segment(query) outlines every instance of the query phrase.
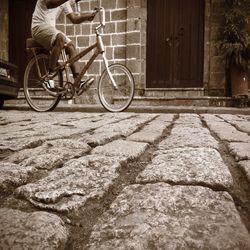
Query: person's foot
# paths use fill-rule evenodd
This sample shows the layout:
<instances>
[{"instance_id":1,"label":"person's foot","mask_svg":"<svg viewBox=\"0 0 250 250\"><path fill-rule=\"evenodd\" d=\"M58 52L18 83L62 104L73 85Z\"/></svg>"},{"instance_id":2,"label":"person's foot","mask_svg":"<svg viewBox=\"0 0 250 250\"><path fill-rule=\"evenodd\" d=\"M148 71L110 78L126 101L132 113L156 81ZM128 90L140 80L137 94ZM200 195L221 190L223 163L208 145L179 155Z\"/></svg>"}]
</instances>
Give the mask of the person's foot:
<instances>
[{"instance_id":1,"label":"person's foot","mask_svg":"<svg viewBox=\"0 0 250 250\"><path fill-rule=\"evenodd\" d=\"M45 86L46 85L47 90L51 91L52 92L58 93L64 90L64 88L62 87L56 86L55 81L53 80L47 80L45 81L44 82Z\"/></svg>"},{"instance_id":2,"label":"person's foot","mask_svg":"<svg viewBox=\"0 0 250 250\"><path fill-rule=\"evenodd\" d=\"M57 75L57 71L50 71L44 82L48 90L55 92L57 92L63 90L63 88L61 87L56 86L56 82L53 78Z\"/></svg>"},{"instance_id":3,"label":"person's foot","mask_svg":"<svg viewBox=\"0 0 250 250\"><path fill-rule=\"evenodd\" d=\"M79 96L85 91L89 88L94 81L94 78L90 78L86 80L82 80L80 84L80 85L76 90L77 95Z\"/></svg>"},{"instance_id":4,"label":"person's foot","mask_svg":"<svg viewBox=\"0 0 250 250\"><path fill-rule=\"evenodd\" d=\"M55 81L53 80L45 80L44 82L47 88L48 89L52 91L56 90L55 89Z\"/></svg>"},{"instance_id":5,"label":"person's foot","mask_svg":"<svg viewBox=\"0 0 250 250\"><path fill-rule=\"evenodd\" d=\"M53 80L48 80L44 81L45 84L47 89L50 91L58 93L59 92L64 90L64 88L62 87L56 86L55 81Z\"/></svg>"}]
</instances>

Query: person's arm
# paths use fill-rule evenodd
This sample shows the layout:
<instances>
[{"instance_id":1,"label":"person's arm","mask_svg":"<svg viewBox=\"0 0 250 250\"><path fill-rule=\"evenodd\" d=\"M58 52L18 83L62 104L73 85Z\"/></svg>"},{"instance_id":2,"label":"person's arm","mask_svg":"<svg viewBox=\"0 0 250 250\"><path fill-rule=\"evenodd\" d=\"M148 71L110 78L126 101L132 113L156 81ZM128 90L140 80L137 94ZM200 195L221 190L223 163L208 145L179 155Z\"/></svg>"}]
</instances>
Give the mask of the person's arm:
<instances>
[{"instance_id":1,"label":"person's arm","mask_svg":"<svg viewBox=\"0 0 250 250\"><path fill-rule=\"evenodd\" d=\"M59 6L68 1L69 0L45 0L46 7L49 9L51 8L55 8Z\"/></svg>"},{"instance_id":2,"label":"person's arm","mask_svg":"<svg viewBox=\"0 0 250 250\"><path fill-rule=\"evenodd\" d=\"M79 24L85 21L92 21L94 18L96 14L96 12L91 13L77 15L76 13L71 13L67 15L67 16L73 24Z\"/></svg>"}]
</instances>

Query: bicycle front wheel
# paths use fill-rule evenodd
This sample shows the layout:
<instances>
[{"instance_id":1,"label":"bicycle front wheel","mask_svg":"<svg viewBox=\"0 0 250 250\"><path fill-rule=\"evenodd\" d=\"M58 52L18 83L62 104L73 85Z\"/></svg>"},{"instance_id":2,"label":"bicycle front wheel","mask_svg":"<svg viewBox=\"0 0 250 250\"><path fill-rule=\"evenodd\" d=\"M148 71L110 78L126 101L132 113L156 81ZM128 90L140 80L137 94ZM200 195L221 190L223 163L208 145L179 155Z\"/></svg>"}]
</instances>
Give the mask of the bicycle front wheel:
<instances>
[{"instance_id":1,"label":"bicycle front wheel","mask_svg":"<svg viewBox=\"0 0 250 250\"><path fill-rule=\"evenodd\" d=\"M116 86L114 86L111 80L107 70L104 71L101 76L98 85L98 95L101 103L105 109L111 112L120 112L125 110L129 106L132 101L134 95L135 87L134 79L131 73L127 67L123 65L119 64L113 64L109 66L110 72L115 82Z\"/></svg>"},{"instance_id":2,"label":"bicycle front wheel","mask_svg":"<svg viewBox=\"0 0 250 250\"><path fill-rule=\"evenodd\" d=\"M41 76L48 74L49 56L46 54L40 54L31 59L28 64L25 71L24 78L24 91L25 97L28 103L33 110L40 112L50 111L54 109L57 105L61 99L61 95L54 96L50 94L46 90L43 86L44 81ZM60 70L57 75L53 79L56 85L63 88L63 78L62 73Z\"/></svg>"}]
</instances>

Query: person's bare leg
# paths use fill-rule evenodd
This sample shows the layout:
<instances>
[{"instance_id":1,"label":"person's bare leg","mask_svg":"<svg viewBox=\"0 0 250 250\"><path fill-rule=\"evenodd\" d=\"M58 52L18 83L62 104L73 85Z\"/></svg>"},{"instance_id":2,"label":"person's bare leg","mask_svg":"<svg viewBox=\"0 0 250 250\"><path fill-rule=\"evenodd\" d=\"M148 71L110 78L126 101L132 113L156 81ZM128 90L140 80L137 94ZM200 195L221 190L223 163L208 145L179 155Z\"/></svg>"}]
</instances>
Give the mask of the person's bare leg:
<instances>
[{"instance_id":1,"label":"person's bare leg","mask_svg":"<svg viewBox=\"0 0 250 250\"><path fill-rule=\"evenodd\" d=\"M51 51L51 53L49 63L49 71L52 72L54 71L54 69L56 66L59 59L60 54L62 49L63 49L64 45L65 38L64 38L63 34L59 33L56 38L55 43Z\"/></svg>"},{"instance_id":2,"label":"person's bare leg","mask_svg":"<svg viewBox=\"0 0 250 250\"><path fill-rule=\"evenodd\" d=\"M75 47L73 43L71 42L67 44L65 48L66 52L69 56L69 58L71 58L77 55L77 52ZM71 70L74 78L76 78L79 74L79 69L77 63L75 63L71 65Z\"/></svg>"},{"instance_id":3,"label":"person's bare leg","mask_svg":"<svg viewBox=\"0 0 250 250\"><path fill-rule=\"evenodd\" d=\"M94 82L94 78L90 78L90 79L84 81L80 81L80 84L77 86L75 85L77 95L81 95L86 88L87 88L87 84L89 84L88 86ZM77 52L73 43L71 42L67 44L65 48L66 51L69 56L69 58L71 58L77 55ZM74 79L76 79L79 75L79 69L77 63L75 63L71 65L71 69Z\"/></svg>"}]
</instances>

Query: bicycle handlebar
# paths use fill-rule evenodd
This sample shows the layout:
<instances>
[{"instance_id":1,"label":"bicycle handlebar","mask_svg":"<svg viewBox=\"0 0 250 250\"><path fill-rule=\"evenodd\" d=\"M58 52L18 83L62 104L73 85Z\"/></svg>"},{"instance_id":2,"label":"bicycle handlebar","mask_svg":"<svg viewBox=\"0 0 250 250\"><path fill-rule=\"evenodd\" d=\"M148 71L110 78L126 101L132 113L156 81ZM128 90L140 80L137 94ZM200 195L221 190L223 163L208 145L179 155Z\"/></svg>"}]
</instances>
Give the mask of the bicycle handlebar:
<instances>
[{"instance_id":1,"label":"bicycle handlebar","mask_svg":"<svg viewBox=\"0 0 250 250\"><path fill-rule=\"evenodd\" d=\"M105 10L101 5L100 0L97 0L97 5L99 7L95 8L95 10L99 15L99 19L100 25L99 25L94 29L99 30L100 28L104 28L106 24ZM80 7L80 3L78 3L82 0L78 1L75 0L75 6L76 12L80 13L81 11Z\"/></svg>"}]
</instances>

